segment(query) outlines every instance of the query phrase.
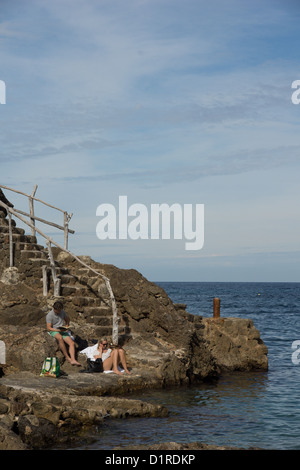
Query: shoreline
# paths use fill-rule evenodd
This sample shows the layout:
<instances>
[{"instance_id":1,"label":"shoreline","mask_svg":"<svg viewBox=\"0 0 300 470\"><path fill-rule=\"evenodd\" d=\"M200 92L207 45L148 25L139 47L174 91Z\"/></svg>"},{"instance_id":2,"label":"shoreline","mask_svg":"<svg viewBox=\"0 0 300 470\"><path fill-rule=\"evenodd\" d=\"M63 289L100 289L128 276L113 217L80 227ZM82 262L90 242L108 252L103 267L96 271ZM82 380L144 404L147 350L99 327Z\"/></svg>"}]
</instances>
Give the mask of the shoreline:
<instances>
[{"instance_id":1,"label":"shoreline","mask_svg":"<svg viewBox=\"0 0 300 470\"><path fill-rule=\"evenodd\" d=\"M75 447L79 450L86 450L80 448L85 438L89 441L89 434L94 426L100 427L104 424L110 426L110 420L134 418L168 418L170 413L167 405L149 401L147 395L153 391L170 392L204 385L203 382L162 387L162 382L137 369L132 369L132 375L120 376L113 374L85 374L77 373L59 378L52 378L40 377L31 373L20 373L0 378L0 413L2 417L0 421L0 450L71 450ZM151 450L258 450L252 446L248 448L210 444L199 442L187 442L183 443L171 441L147 446L139 445L132 445L125 448L115 447L106 451ZM242 372L234 372L234 376L240 376ZM142 392L146 392L146 398L142 396ZM11 431L17 427L17 433ZM208 384L213 383L209 379ZM220 377L213 380L218 381Z\"/></svg>"}]
</instances>

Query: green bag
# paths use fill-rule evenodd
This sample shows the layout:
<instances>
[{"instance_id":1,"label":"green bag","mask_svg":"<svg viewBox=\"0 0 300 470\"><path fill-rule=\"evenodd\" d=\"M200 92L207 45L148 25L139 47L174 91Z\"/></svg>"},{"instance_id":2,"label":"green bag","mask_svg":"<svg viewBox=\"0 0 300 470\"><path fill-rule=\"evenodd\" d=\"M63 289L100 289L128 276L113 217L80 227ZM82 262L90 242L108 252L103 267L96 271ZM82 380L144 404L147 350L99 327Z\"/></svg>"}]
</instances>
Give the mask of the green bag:
<instances>
[{"instance_id":1,"label":"green bag","mask_svg":"<svg viewBox=\"0 0 300 470\"><path fill-rule=\"evenodd\" d=\"M43 363L42 370L40 374L40 376L49 377L58 377L60 374L60 367L59 360L55 357L46 357Z\"/></svg>"}]
</instances>

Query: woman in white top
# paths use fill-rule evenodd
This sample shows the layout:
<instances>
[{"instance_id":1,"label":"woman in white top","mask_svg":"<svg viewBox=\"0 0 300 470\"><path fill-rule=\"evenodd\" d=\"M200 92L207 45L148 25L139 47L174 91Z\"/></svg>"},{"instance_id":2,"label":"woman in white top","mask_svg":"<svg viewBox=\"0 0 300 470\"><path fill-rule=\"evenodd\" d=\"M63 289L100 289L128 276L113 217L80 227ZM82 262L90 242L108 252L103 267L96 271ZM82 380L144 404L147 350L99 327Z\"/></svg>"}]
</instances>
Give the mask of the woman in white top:
<instances>
[{"instance_id":1,"label":"woman in white top","mask_svg":"<svg viewBox=\"0 0 300 470\"><path fill-rule=\"evenodd\" d=\"M103 370L106 371L112 370L115 374L122 375L118 367L119 363L121 363L126 373L129 374L131 373L128 370L126 361L125 352L122 348L117 348L112 350L108 347L108 343L106 338L102 338L98 343L98 345L94 359L101 358L103 365Z\"/></svg>"}]
</instances>

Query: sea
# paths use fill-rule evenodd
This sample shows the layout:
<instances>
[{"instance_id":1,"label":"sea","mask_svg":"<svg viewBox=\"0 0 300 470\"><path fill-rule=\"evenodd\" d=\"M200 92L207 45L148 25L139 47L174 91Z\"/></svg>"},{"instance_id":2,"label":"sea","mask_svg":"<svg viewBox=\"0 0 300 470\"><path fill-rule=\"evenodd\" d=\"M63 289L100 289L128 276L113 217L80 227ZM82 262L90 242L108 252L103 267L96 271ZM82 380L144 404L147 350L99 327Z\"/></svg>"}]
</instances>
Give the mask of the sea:
<instances>
[{"instance_id":1,"label":"sea","mask_svg":"<svg viewBox=\"0 0 300 470\"><path fill-rule=\"evenodd\" d=\"M122 449L134 445L148 445L166 442L190 443L195 442L218 446L227 446L245 449L256 448L271 450L300 450L300 283L210 282L157 282L167 293L174 303L186 303L188 312L205 317L213 317L213 297L220 297L221 317L235 317L252 319L268 349L269 371L263 371L224 373L216 381L194 385L160 390L143 391L131 397L165 405L169 411L169 416L164 418L147 418L107 419L101 426L93 428L87 435L83 436L79 449L93 450L111 450L117 447Z\"/></svg>"}]
</instances>

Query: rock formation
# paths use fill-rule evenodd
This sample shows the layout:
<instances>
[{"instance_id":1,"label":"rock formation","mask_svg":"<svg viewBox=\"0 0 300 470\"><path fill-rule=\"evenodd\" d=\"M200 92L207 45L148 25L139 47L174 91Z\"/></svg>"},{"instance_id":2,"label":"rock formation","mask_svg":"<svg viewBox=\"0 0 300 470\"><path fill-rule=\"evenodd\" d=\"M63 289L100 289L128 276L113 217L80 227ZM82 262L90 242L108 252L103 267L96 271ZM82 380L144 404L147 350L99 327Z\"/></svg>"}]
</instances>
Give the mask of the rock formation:
<instances>
[{"instance_id":1,"label":"rock formation","mask_svg":"<svg viewBox=\"0 0 300 470\"><path fill-rule=\"evenodd\" d=\"M183 304L175 305L162 288L144 278L140 273L133 269L127 270L96 262L87 256L79 257L92 268L109 278L117 304L120 319L119 328L119 338L126 351L129 366L132 370L132 375L124 377L101 374L80 374L78 369L65 362L54 339L46 333L45 317L56 299L50 275L48 279L47 295L43 292L42 273L50 267L47 253L43 246L38 244L35 236L28 235L13 222L13 250L14 266L10 267L8 224L6 211L0 211L0 339L6 344L6 365L2 369L0 384L0 400L0 423L0 450L4 430L10 429L4 448L10 446L9 441L14 424L18 421L18 432L22 439L16 446L32 446L33 439L29 439L24 429L31 429L31 435L40 428L55 435L58 428L65 428L69 422L90 424L102 419L105 413L95 411L91 395L98 396L97 408L102 410L99 400L108 394L118 395L147 387L161 387L186 384L216 378L224 370L239 370L268 369L267 349L250 319L209 319L187 313ZM71 327L79 349L104 336L112 337L112 313L109 294L102 278L81 264L68 253L54 247L53 252L56 268L61 281L59 300L63 300L64 308L71 318ZM45 357L55 355L60 359L62 373L68 382L38 377ZM81 403L78 416L70 405L74 400ZM85 367L85 358L78 353L78 359ZM147 405L138 405L141 414L146 409ZM65 400L58 400L57 396L67 396L68 406ZM123 414L113 410L110 404L109 413Z\"/></svg>"}]
</instances>

